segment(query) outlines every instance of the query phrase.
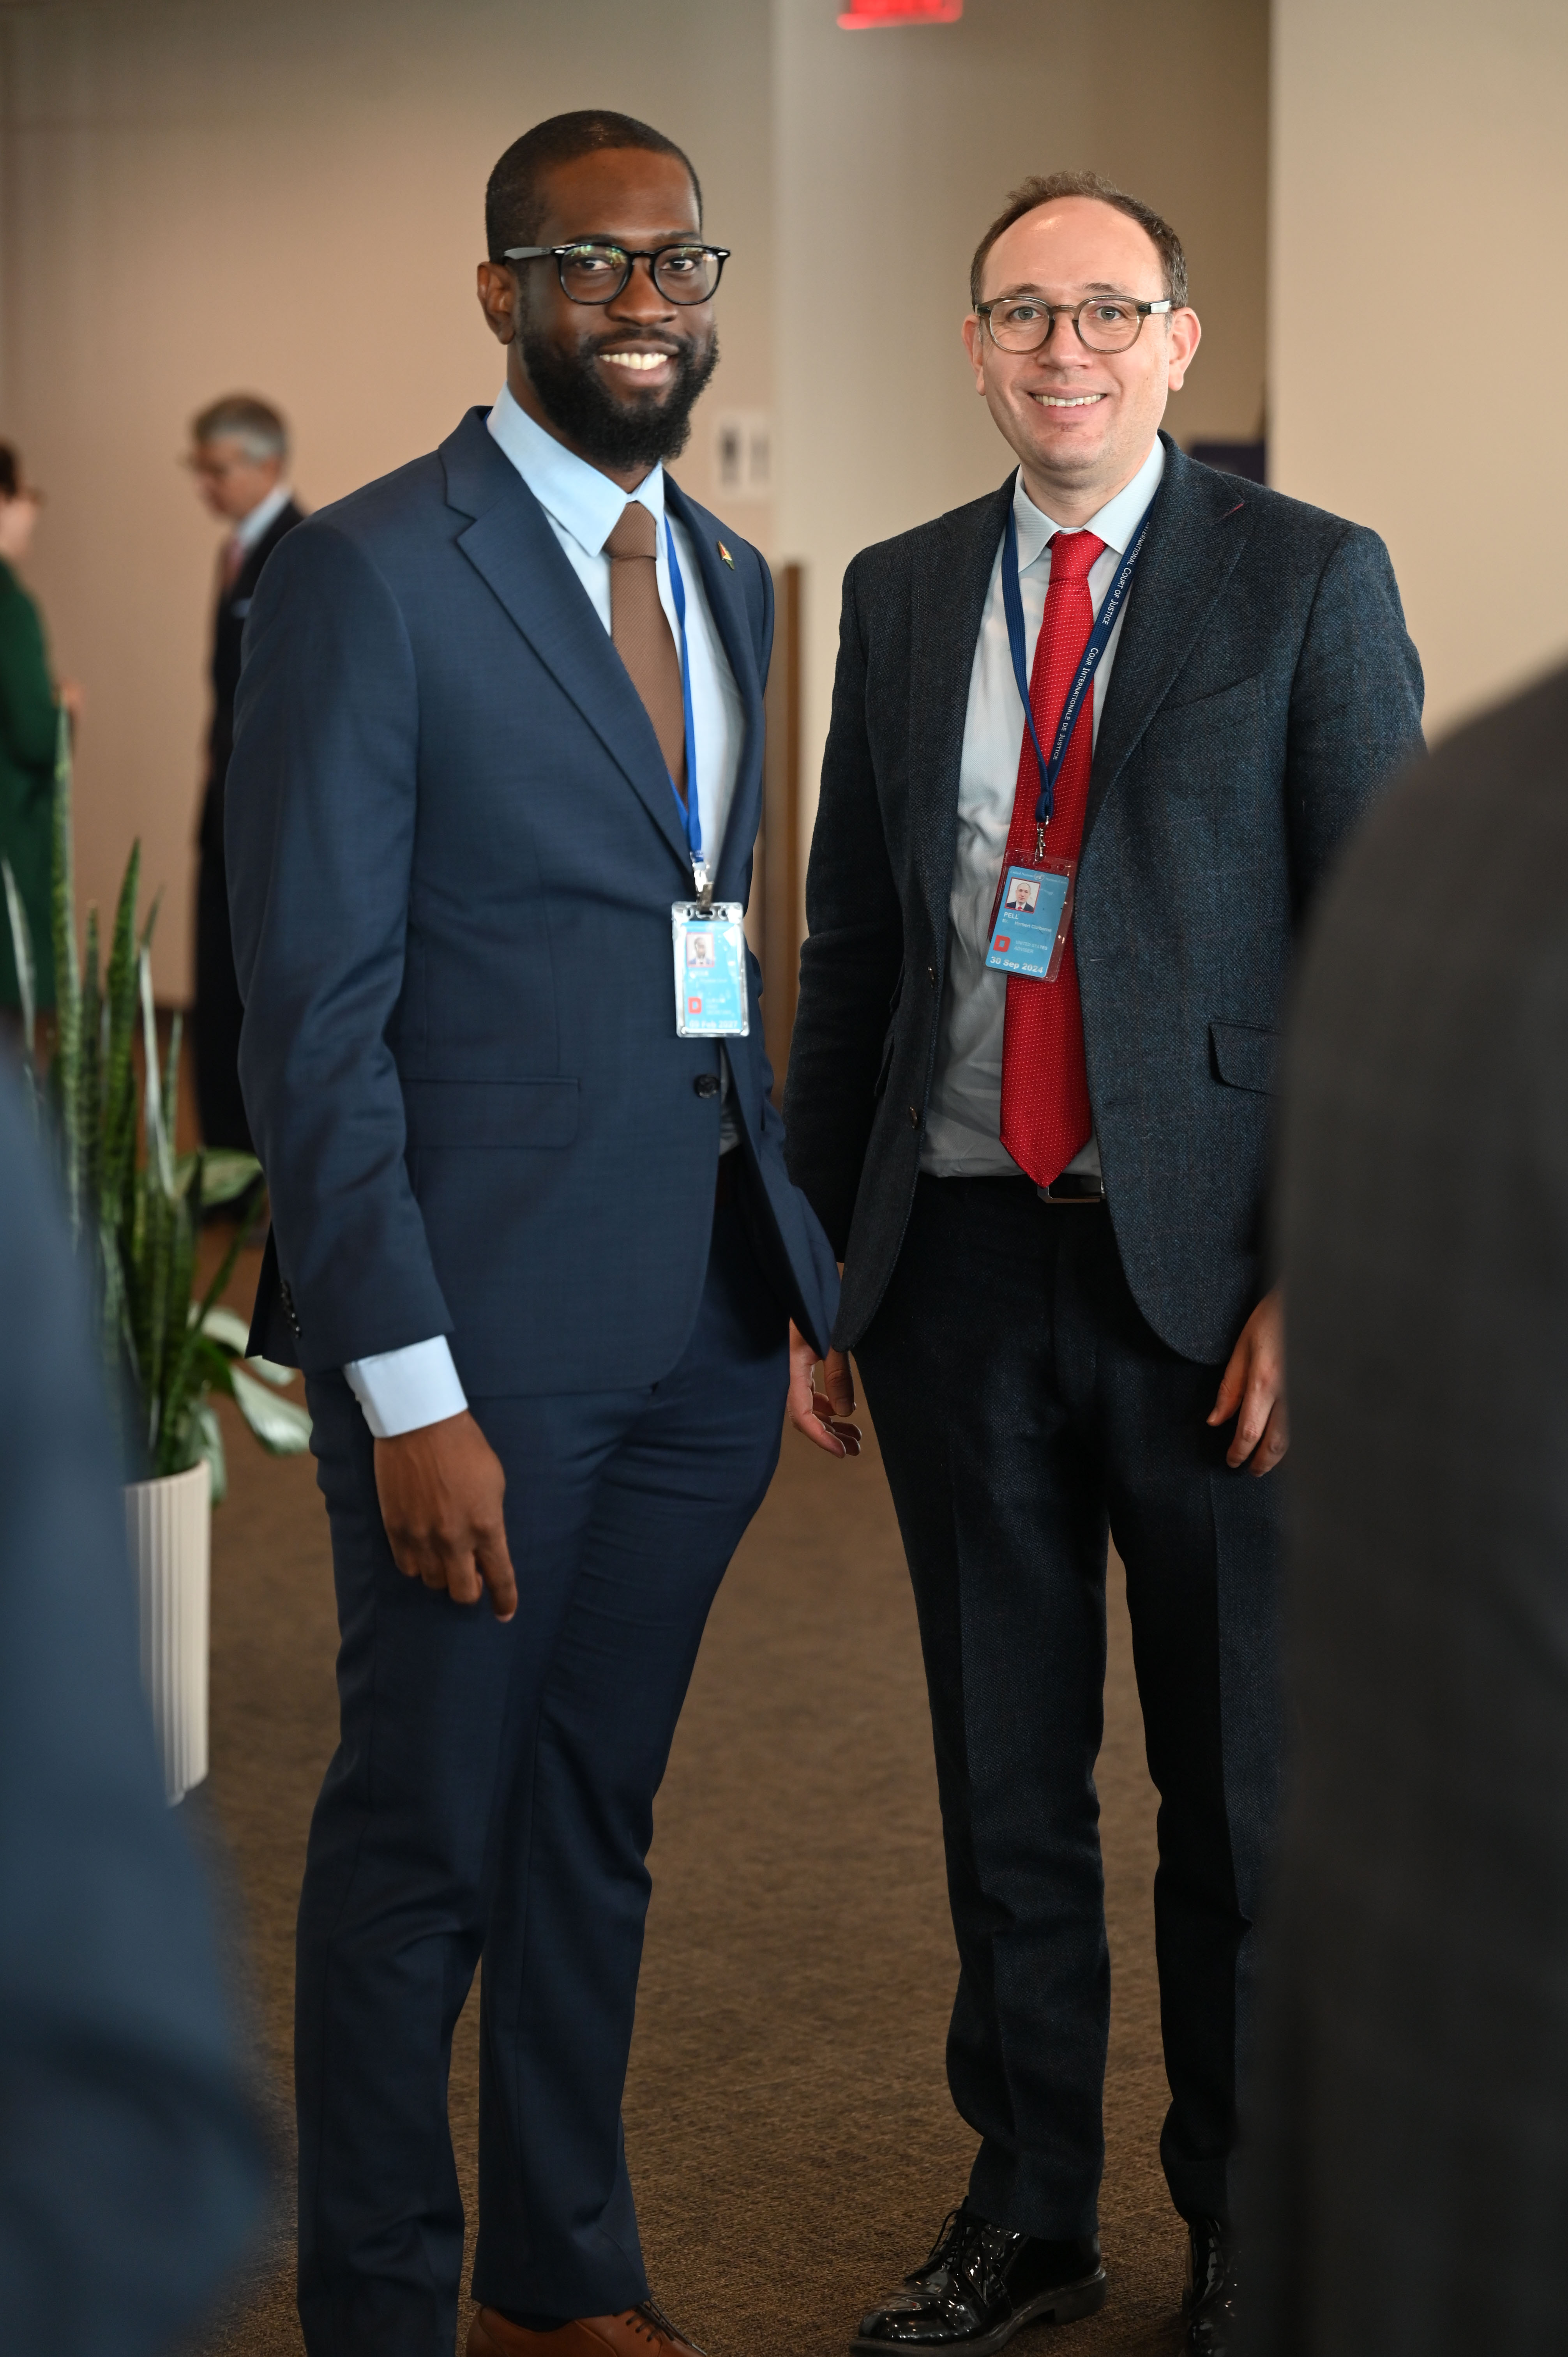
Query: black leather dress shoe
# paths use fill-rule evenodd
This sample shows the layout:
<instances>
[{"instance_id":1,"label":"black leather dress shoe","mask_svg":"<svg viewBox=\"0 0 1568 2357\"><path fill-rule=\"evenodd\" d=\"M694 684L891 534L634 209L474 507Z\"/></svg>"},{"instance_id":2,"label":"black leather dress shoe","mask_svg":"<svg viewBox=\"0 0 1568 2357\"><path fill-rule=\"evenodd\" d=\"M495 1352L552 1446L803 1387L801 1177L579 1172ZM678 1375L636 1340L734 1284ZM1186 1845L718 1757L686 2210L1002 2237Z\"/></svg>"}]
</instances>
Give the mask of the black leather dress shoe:
<instances>
[{"instance_id":1,"label":"black leather dress shoe","mask_svg":"<svg viewBox=\"0 0 1568 2357\"><path fill-rule=\"evenodd\" d=\"M886 2303L864 2318L853 2349L881 2357L893 2349L962 2352L964 2357L993 2357L1023 2326L1037 2321L1065 2322L1090 2315L1103 2306L1106 2281L1097 2238L1050 2242L995 2226L964 2206L950 2213L926 2262Z\"/></svg>"},{"instance_id":2,"label":"black leather dress shoe","mask_svg":"<svg viewBox=\"0 0 1568 2357\"><path fill-rule=\"evenodd\" d=\"M1230 2357L1238 2343L1237 2283L1235 2252L1226 2225L1215 2218L1188 2220L1187 2275L1184 2306L1187 2318L1187 2346L1191 2357Z\"/></svg>"}]
</instances>

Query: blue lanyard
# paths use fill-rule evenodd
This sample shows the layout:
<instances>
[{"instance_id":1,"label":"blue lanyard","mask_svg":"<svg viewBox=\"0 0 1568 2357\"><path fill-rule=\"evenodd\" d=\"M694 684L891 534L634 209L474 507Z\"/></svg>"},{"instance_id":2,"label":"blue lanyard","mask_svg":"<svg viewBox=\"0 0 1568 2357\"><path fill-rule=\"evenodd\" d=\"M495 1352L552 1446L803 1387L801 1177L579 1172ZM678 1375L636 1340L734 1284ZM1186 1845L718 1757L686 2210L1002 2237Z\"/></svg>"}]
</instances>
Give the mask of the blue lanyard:
<instances>
[{"instance_id":1,"label":"blue lanyard","mask_svg":"<svg viewBox=\"0 0 1568 2357\"><path fill-rule=\"evenodd\" d=\"M1101 605L1065 703L1048 763L1042 750L1032 710L1025 656L1025 632L1019 578L1015 518L1010 503L1005 522L1003 566L1004 603L1014 671L1038 768L1040 790L1036 809L1036 826L1042 831L1051 821L1057 780L1065 759L1082 699L1107 645L1122 606L1152 515L1151 503Z\"/></svg>"},{"instance_id":2,"label":"blue lanyard","mask_svg":"<svg viewBox=\"0 0 1568 2357\"><path fill-rule=\"evenodd\" d=\"M683 805L672 775L670 780L687 841L698 890L704 899L711 899L712 885L703 848L695 754L695 737L686 620L686 594L669 514L664 518L668 560L679 632L686 762L687 793Z\"/></svg>"}]
</instances>

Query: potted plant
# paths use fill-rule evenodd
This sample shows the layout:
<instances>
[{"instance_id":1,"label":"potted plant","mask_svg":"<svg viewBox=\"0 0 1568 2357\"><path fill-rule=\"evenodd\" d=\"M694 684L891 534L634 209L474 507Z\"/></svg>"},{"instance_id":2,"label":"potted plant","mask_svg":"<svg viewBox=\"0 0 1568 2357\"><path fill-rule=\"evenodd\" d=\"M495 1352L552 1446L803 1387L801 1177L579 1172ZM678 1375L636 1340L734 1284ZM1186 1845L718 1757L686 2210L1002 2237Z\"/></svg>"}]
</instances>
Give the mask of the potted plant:
<instances>
[{"instance_id":1,"label":"potted plant","mask_svg":"<svg viewBox=\"0 0 1568 2357\"><path fill-rule=\"evenodd\" d=\"M102 974L97 909L87 911L85 957L78 957L74 909L70 743L62 713L56 768L52 920L58 999L54 1047L42 1080L34 1062L33 952L27 920L7 862L0 862L22 1001L26 1085L57 1157L72 1239L90 1269L102 1361L125 1479L128 1542L138 1585L143 1676L153 1711L171 1804L207 1775L209 1510L226 1492L225 1452L213 1395L228 1394L263 1446L276 1454L296 1453L309 1445L310 1419L302 1406L282 1396L295 1372L246 1355L247 1327L222 1301L247 1228L265 1189L253 1156L208 1149L177 1157L173 1148L181 1024L175 1017L166 1066L159 1058L149 961L156 903L137 935L140 845L132 846ZM233 1241L199 1300L192 1293L201 1211L223 1203L236 1207ZM143 1053L139 1082L134 1049L138 1031Z\"/></svg>"}]
</instances>

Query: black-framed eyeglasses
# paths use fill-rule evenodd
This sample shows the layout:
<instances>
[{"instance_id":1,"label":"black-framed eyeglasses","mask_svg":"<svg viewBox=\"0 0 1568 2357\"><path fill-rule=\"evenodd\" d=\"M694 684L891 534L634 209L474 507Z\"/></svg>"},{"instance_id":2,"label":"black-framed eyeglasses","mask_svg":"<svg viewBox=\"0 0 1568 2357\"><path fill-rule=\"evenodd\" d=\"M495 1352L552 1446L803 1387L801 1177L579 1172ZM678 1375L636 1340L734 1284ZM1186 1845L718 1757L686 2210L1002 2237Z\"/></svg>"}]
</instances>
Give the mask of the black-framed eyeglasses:
<instances>
[{"instance_id":1,"label":"black-framed eyeglasses","mask_svg":"<svg viewBox=\"0 0 1568 2357\"><path fill-rule=\"evenodd\" d=\"M1144 303L1117 296L1092 296L1076 305L1051 305L1032 295L1015 295L974 307L997 349L1016 354L1039 350L1048 341L1058 317L1070 319L1080 342L1090 350L1105 352L1125 350L1136 341L1145 317L1170 314L1176 307L1171 297Z\"/></svg>"},{"instance_id":2,"label":"black-framed eyeglasses","mask_svg":"<svg viewBox=\"0 0 1568 2357\"><path fill-rule=\"evenodd\" d=\"M647 262L654 286L672 304L691 306L708 301L715 291L731 250L695 242L673 242L653 250L629 250L605 240L583 240L548 248L523 247L505 250L504 259L511 263L545 258L555 260L562 289L575 303L607 305L625 289L637 262Z\"/></svg>"}]
</instances>

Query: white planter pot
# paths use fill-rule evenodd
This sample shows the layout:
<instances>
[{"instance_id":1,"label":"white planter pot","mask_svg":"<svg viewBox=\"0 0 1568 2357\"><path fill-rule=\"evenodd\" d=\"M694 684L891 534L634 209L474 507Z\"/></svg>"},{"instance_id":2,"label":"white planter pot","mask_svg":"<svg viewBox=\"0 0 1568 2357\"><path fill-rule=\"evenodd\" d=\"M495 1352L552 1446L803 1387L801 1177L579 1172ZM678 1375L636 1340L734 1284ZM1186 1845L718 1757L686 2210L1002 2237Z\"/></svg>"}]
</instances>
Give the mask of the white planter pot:
<instances>
[{"instance_id":1,"label":"white planter pot","mask_svg":"<svg viewBox=\"0 0 1568 2357\"><path fill-rule=\"evenodd\" d=\"M169 1805L206 1778L209 1767L209 1676L210 1501L209 1468L205 1460L187 1472L125 1486L127 1544L138 1590L142 1678L153 1716Z\"/></svg>"}]
</instances>

